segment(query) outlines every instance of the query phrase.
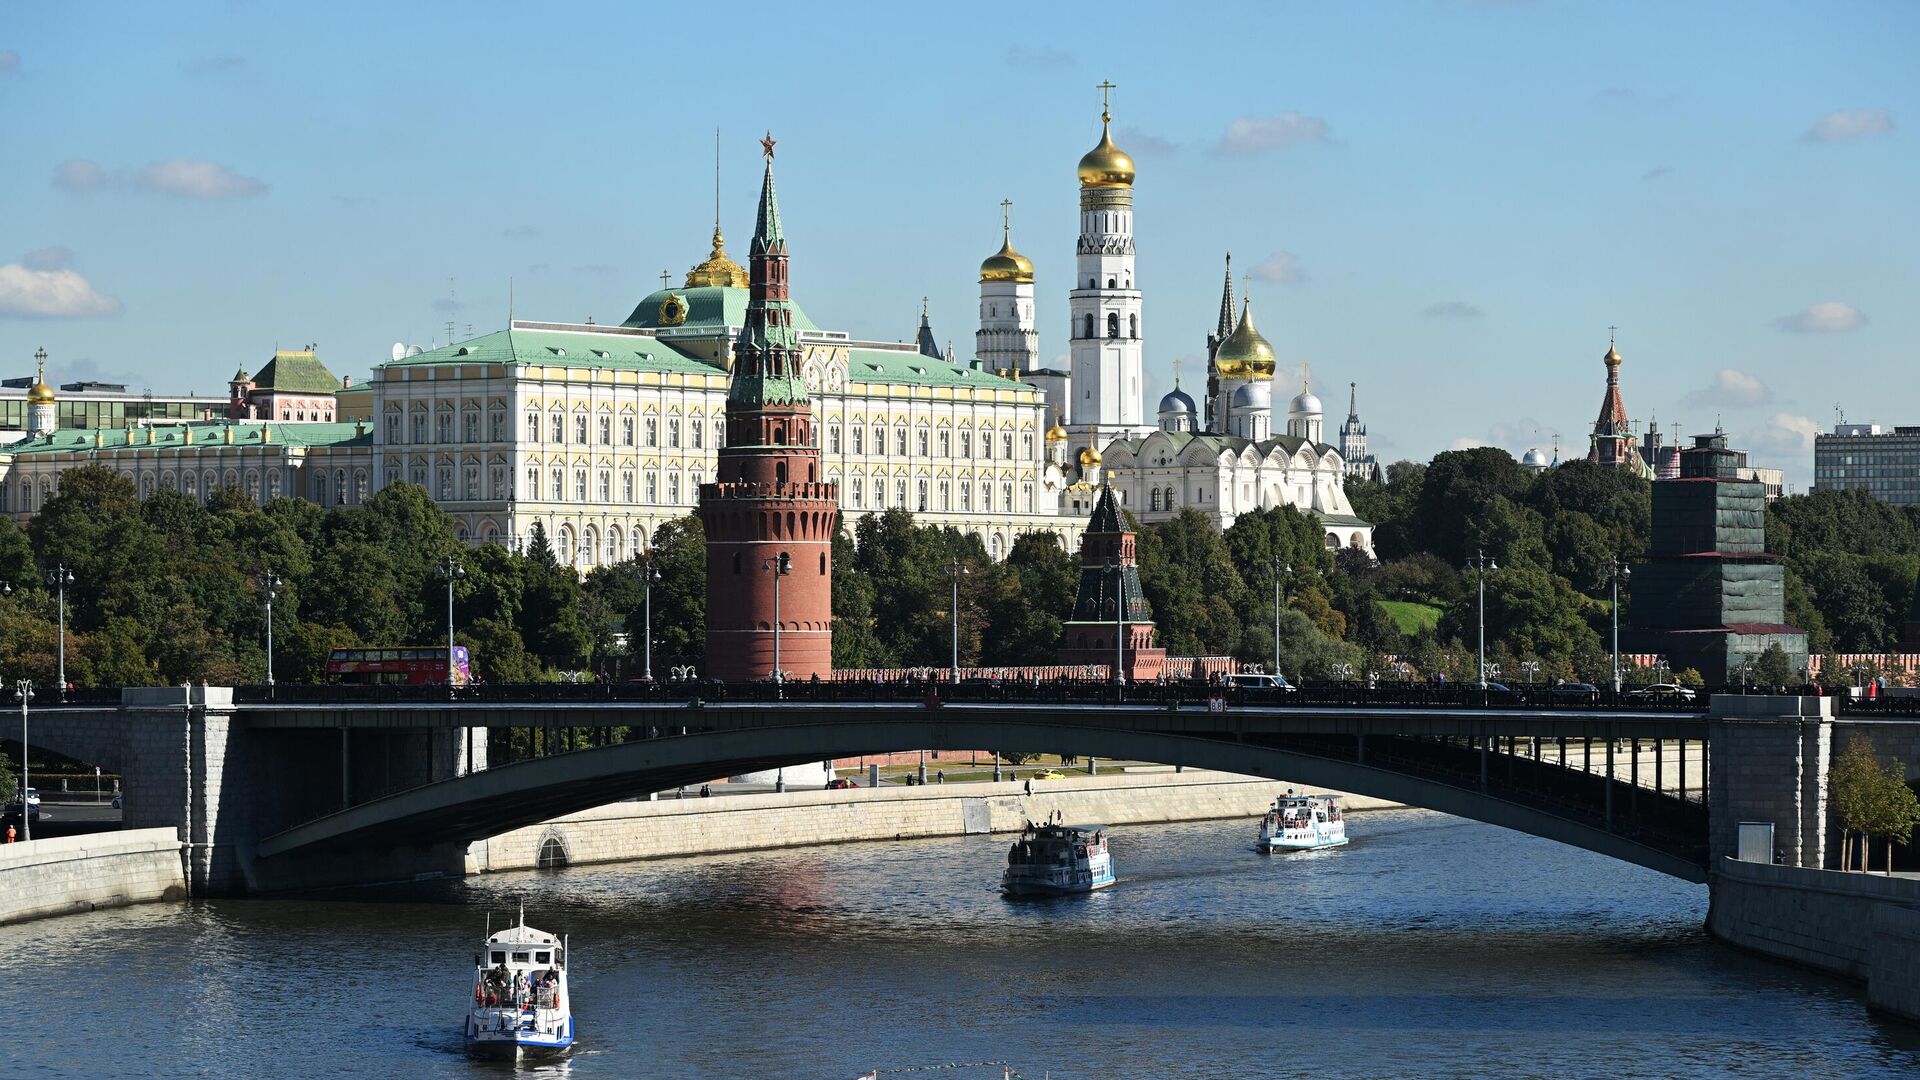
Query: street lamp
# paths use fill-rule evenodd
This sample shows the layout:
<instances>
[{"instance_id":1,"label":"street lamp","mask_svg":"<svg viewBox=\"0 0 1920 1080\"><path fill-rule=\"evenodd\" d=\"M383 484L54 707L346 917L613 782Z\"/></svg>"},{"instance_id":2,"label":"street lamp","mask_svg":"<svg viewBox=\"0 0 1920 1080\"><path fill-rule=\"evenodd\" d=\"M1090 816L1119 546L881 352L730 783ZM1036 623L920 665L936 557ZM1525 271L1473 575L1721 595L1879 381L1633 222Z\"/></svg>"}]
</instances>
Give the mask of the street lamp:
<instances>
[{"instance_id":1,"label":"street lamp","mask_svg":"<svg viewBox=\"0 0 1920 1080\"><path fill-rule=\"evenodd\" d=\"M644 644L643 649L643 678L650 684L652 680L651 657L651 593L653 586L661 580L662 576L653 563L653 556L651 552L646 555L641 574L644 588L643 621Z\"/></svg>"},{"instance_id":2,"label":"street lamp","mask_svg":"<svg viewBox=\"0 0 1920 1080\"><path fill-rule=\"evenodd\" d=\"M465 576L464 566L450 554L444 558L441 568L447 583L447 682L450 698L454 695L457 674L454 616L454 585L457 580Z\"/></svg>"},{"instance_id":3,"label":"street lamp","mask_svg":"<svg viewBox=\"0 0 1920 1080\"><path fill-rule=\"evenodd\" d=\"M774 588L774 653L772 669L770 677L777 685L781 680L781 622L780 605L781 578L791 574L792 565L789 553L783 551L776 557L769 557L763 561L762 570L773 574Z\"/></svg>"},{"instance_id":4,"label":"street lamp","mask_svg":"<svg viewBox=\"0 0 1920 1080\"><path fill-rule=\"evenodd\" d=\"M1466 560L1465 568L1470 571L1477 571L1478 597L1478 656L1479 688L1484 691L1488 688L1485 636L1485 578L1488 573L1498 571L1497 563L1481 551Z\"/></svg>"},{"instance_id":5,"label":"street lamp","mask_svg":"<svg viewBox=\"0 0 1920 1080\"><path fill-rule=\"evenodd\" d=\"M1619 586L1621 581L1630 577L1630 567L1616 558L1609 561L1605 570L1611 586L1612 600L1611 606L1612 626L1612 687L1615 695L1620 694L1622 682L1620 659L1619 626Z\"/></svg>"},{"instance_id":6,"label":"street lamp","mask_svg":"<svg viewBox=\"0 0 1920 1080\"><path fill-rule=\"evenodd\" d=\"M1533 685L1537 674L1541 668L1540 662L1536 660L1525 660L1520 663L1520 670L1526 675L1529 687Z\"/></svg>"},{"instance_id":7,"label":"street lamp","mask_svg":"<svg viewBox=\"0 0 1920 1080\"><path fill-rule=\"evenodd\" d=\"M273 605L278 593L282 580L270 570L262 576L261 585L264 596L266 619L266 682L270 695L275 684L273 661Z\"/></svg>"},{"instance_id":8,"label":"street lamp","mask_svg":"<svg viewBox=\"0 0 1920 1080\"><path fill-rule=\"evenodd\" d=\"M28 795L30 783L29 768L29 702L34 697L33 685L30 680L22 679L16 683L16 694L20 703L22 730L21 749L20 788L18 796L21 809L23 836L25 840L32 841L31 828L32 810Z\"/></svg>"},{"instance_id":9,"label":"street lamp","mask_svg":"<svg viewBox=\"0 0 1920 1080\"><path fill-rule=\"evenodd\" d=\"M65 674L66 644L65 593L67 585L72 584L75 579L71 571L61 563L46 576L49 587L56 588L58 595L59 643L57 678L58 682L57 693L63 701L68 683Z\"/></svg>"},{"instance_id":10,"label":"street lamp","mask_svg":"<svg viewBox=\"0 0 1920 1080\"><path fill-rule=\"evenodd\" d=\"M957 684L959 680L958 647L958 582L960 577L969 574L968 569L956 555L951 558L948 569L952 587L951 600L951 640L950 683Z\"/></svg>"},{"instance_id":11,"label":"street lamp","mask_svg":"<svg viewBox=\"0 0 1920 1080\"><path fill-rule=\"evenodd\" d=\"M1280 674L1280 617L1282 606L1283 575L1292 574L1291 566L1281 557L1276 556L1271 559L1271 565L1274 588L1273 617L1273 650L1272 673L1276 675Z\"/></svg>"}]
</instances>

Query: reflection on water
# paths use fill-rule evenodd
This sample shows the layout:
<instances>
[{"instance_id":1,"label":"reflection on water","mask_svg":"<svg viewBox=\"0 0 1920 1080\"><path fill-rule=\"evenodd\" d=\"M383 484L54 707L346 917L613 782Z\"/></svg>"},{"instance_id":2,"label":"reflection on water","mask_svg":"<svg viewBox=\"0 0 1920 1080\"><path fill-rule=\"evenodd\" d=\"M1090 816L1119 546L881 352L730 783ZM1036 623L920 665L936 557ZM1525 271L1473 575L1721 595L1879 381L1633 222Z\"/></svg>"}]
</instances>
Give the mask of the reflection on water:
<instances>
[{"instance_id":1,"label":"reflection on water","mask_svg":"<svg viewBox=\"0 0 1920 1080\"><path fill-rule=\"evenodd\" d=\"M516 1071L569 1077L850 1079L868 1068L1008 1059L1025 1074L1058 1078L1193 1077L1908 1075L1920 1066L1920 1041L1910 1029L1869 1019L1852 987L1715 947L1703 933L1705 890L1588 854L1458 819L1411 811L1352 815L1347 849L1268 856L1249 851L1255 822L1120 828L1112 837L1120 884L1095 895L1012 904L997 894L1006 836L873 844L517 874L287 900L159 905L0 928L11 1000L30 1003L42 1038L0 1040L0 1075L488 1077L517 1070L464 1057L458 1025L487 911L506 919L523 900L531 923L572 937L580 1050L567 1062ZM954 1080L998 1076L998 1070L940 1070Z\"/></svg>"}]
</instances>

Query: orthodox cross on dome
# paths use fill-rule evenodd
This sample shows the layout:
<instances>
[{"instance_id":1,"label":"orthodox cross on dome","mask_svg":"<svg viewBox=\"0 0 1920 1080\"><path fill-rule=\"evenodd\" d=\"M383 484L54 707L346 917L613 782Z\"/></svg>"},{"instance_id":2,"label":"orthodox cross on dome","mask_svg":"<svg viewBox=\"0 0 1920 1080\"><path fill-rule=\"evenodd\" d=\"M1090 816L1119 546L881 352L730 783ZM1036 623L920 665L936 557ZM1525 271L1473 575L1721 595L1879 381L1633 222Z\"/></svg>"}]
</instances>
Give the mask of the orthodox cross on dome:
<instances>
[{"instance_id":1,"label":"orthodox cross on dome","mask_svg":"<svg viewBox=\"0 0 1920 1080\"><path fill-rule=\"evenodd\" d=\"M44 371L45 361L48 355L43 346L37 349L34 355L36 360L41 378L40 381L44 382Z\"/></svg>"},{"instance_id":2,"label":"orthodox cross on dome","mask_svg":"<svg viewBox=\"0 0 1920 1080\"><path fill-rule=\"evenodd\" d=\"M1012 204L1010 199L1003 198L1000 204L1003 210L1003 236L1010 236L1010 208Z\"/></svg>"},{"instance_id":3,"label":"orthodox cross on dome","mask_svg":"<svg viewBox=\"0 0 1920 1080\"><path fill-rule=\"evenodd\" d=\"M777 141L771 137L769 130L760 142L763 148L763 153L766 158L771 159L775 156L774 149Z\"/></svg>"},{"instance_id":4,"label":"orthodox cross on dome","mask_svg":"<svg viewBox=\"0 0 1920 1080\"><path fill-rule=\"evenodd\" d=\"M1110 111L1109 93L1112 89L1117 88L1117 84L1113 84L1110 80L1103 80L1102 84L1097 84L1096 88L1101 90L1103 99L1103 119L1108 118Z\"/></svg>"},{"instance_id":5,"label":"orthodox cross on dome","mask_svg":"<svg viewBox=\"0 0 1920 1080\"><path fill-rule=\"evenodd\" d=\"M665 289L669 287L670 279L670 272L663 270L660 275L662 283L662 288Z\"/></svg>"},{"instance_id":6,"label":"orthodox cross on dome","mask_svg":"<svg viewBox=\"0 0 1920 1080\"><path fill-rule=\"evenodd\" d=\"M1184 358L1177 357L1172 361L1175 383L1175 389L1178 390L1180 383L1180 369L1185 362Z\"/></svg>"},{"instance_id":7,"label":"orthodox cross on dome","mask_svg":"<svg viewBox=\"0 0 1920 1080\"><path fill-rule=\"evenodd\" d=\"M1609 344L1611 350L1615 345L1615 334L1618 327L1611 325L1608 327L1609 331Z\"/></svg>"}]
</instances>

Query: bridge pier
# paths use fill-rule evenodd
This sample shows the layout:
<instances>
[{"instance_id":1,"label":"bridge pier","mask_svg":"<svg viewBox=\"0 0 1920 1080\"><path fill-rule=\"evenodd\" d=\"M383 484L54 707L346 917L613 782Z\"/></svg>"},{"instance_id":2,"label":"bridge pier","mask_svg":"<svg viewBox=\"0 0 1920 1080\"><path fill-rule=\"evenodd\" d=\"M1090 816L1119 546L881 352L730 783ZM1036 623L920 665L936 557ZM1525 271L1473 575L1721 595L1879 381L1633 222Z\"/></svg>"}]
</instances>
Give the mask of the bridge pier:
<instances>
[{"instance_id":1,"label":"bridge pier","mask_svg":"<svg viewBox=\"0 0 1920 1080\"><path fill-rule=\"evenodd\" d=\"M1706 787L1710 816L1710 867L1736 854L1738 825L1742 821L1772 822L1777 858L1786 865L1819 868L1826 862L1827 778L1832 743L1833 707L1832 698L1722 694L1714 697L1709 721L1710 753ZM1662 758L1656 744L1655 789L1661 787ZM1685 765L1683 753L1680 766L1683 786Z\"/></svg>"}]
</instances>

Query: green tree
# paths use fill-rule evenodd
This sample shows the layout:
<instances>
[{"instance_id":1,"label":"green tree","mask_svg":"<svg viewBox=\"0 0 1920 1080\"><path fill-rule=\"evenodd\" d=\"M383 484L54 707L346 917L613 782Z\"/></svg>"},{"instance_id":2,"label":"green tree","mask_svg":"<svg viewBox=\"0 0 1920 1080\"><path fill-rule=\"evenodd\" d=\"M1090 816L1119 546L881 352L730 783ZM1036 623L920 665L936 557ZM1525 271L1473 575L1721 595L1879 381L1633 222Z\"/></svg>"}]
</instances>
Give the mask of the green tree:
<instances>
[{"instance_id":1,"label":"green tree","mask_svg":"<svg viewBox=\"0 0 1920 1080\"><path fill-rule=\"evenodd\" d=\"M1770 687L1790 685L1799 682L1798 673L1794 671L1789 657L1778 642L1771 642L1760 654L1754 664L1754 677L1758 683Z\"/></svg>"},{"instance_id":2,"label":"green tree","mask_svg":"<svg viewBox=\"0 0 1920 1080\"><path fill-rule=\"evenodd\" d=\"M656 530L650 550L652 564L662 577L653 592L656 676L662 663L696 664L705 654L707 552L704 531L698 516L690 515L663 523ZM640 625L639 610L628 610L628 623L630 630ZM837 578L841 563L834 562Z\"/></svg>"},{"instance_id":3,"label":"green tree","mask_svg":"<svg viewBox=\"0 0 1920 1080\"><path fill-rule=\"evenodd\" d=\"M455 637L467 645L476 676L485 682L495 684L523 684L543 681L546 674L537 658L528 652L518 630L508 620L482 617L475 620Z\"/></svg>"},{"instance_id":4,"label":"green tree","mask_svg":"<svg viewBox=\"0 0 1920 1080\"><path fill-rule=\"evenodd\" d=\"M1248 608L1248 590L1222 536L1205 516L1189 506L1172 519L1138 532L1136 550L1142 586L1159 629L1158 641L1172 656L1243 655L1243 612ZM1262 568L1254 567L1248 571L1258 574Z\"/></svg>"},{"instance_id":5,"label":"green tree","mask_svg":"<svg viewBox=\"0 0 1920 1080\"><path fill-rule=\"evenodd\" d=\"M1058 535L1051 532L1028 533L1016 539L1005 562L989 572L985 603L988 619L982 661L994 665L1015 665L1045 662L1055 656L1062 642L1063 622L1075 603L1079 574L1078 561L1063 549Z\"/></svg>"},{"instance_id":6,"label":"green tree","mask_svg":"<svg viewBox=\"0 0 1920 1080\"><path fill-rule=\"evenodd\" d=\"M1420 549L1434 552L1450 565L1462 565L1476 539L1471 530L1496 498L1519 499L1526 491L1533 477L1508 453L1497 448L1483 447L1466 450L1442 452L1433 459L1422 477L1412 525L1412 534L1420 539Z\"/></svg>"}]
</instances>

